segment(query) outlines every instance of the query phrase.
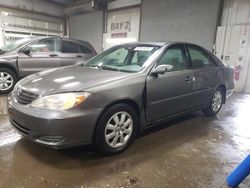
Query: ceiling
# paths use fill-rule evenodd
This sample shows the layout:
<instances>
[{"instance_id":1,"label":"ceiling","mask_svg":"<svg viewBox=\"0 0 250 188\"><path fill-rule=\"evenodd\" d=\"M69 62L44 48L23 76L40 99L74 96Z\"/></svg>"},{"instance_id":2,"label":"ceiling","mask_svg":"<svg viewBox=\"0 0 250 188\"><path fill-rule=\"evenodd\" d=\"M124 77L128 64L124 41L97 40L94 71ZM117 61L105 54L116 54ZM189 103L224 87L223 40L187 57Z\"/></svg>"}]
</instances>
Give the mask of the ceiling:
<instances>
[{"instance_id":1,"label":"ceiling","mask_svg":"<svg viewBox=\"0 0 250 188\"><path fill-rule=\"evenodd\" d=\"M46 1L55 3L62 6L66 7L71 6L85 4L90 3L93 1L91 0L46 0ZM116 0L100 0L98 1L109 2L114 1Z\"/></svg>"},{"instance_id":2,"label":"ceiling","mask_svg":"<svg viewBox=\"0 0 250 188\"><path fill-rule=\"evenodd\" d=\"M64 6L69 6L75 4L79 4L88 3L92 1L90 0L48 0L51 2Z\"/></svg>"}]
</instances>

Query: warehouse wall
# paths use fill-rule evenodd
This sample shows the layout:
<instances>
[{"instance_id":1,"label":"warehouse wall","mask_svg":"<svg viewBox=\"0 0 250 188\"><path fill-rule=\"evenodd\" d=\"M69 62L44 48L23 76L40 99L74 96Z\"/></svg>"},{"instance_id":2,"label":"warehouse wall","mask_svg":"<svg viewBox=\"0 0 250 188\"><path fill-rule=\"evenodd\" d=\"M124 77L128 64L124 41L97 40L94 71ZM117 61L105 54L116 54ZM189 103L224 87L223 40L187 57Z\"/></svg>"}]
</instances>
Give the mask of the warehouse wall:
<instances>
[{"instance_id":1,"label":"warehouse wall","mask_svg":"<svg viewBox=\"0 0 250 188\"><path fill-rule=\"evenodd\" d=\"M47 36L47 35L51 36L58 35L62 36L63 34L63 28L64 22L63 18L56 17L52 16L42 15L41 14L28 11L13 9L4 7L0 7L0 46L2 46L8 42L9 41L14 40L25 37L32 36Z\"/></svg>"},{"instance_id":2,"label":"warehouse wall","mask_svg":"<svg viewBox=\"0 0 250 188\"><path fill-rule=\"evenodd\" d=\"M85 40L91 43L97 51L97 52L101 52L102 50L102 40L103 20L103 16L102 12L98 11L96 12L74 16L69 18L69 37L74 39Z\"/></svg>"},{"instance_id":3,"label":"warehouse wall","mask_svg":"<svg viewBox=\"0 0 250 188\"><path fill-rule=\"evenodd\" d=\"M223 12L222 19L222 26L226 25L245 24L250 24L250 1L248 0L224 0Z\"/></svg>"},{"instance_id":4,"label":"warehouse wall","mask_svg":"<svg viewBox=\"0 0 250 188\"><path fill-rule=\"evenodd\" d=\"M239 75L236 80L236 87L235 91L241 92L245 92L250 93L250 32L250 0L224 0L223 12L222 17L221 25L218 29L217 37L216 42L216 52L217 56L221 58L224 63L235 67L239 71Z\"/></svg>"},{"instance_id":5,"label":"warehouse wall","mask_svg":"<svg viewBox=\"0 0 250 188\"><path fill-rule=\"evenodd\" d=\"M211 50L213 46L216 30L219 13L220 5L220 0L164 0L142 0L141 27L141 31L140 40L145 41L182 41L193 42L210 49Z\"/></svg>"},{"instance_id":6,"label":"warehouse wall","mask_svg":"<svg viewBox=\"0 0 250 188\"><path fill-rule=\"evenodd\" d=\"M22 10L28 12L26 11L37 13L49 15L51 16L62 17L64 16L63 7L58 5L58 4L48 2L50 1L38 0L3 0L1 1L0 2L0 6L3 7L17 9Z\"/></svg>"}]
</instances>

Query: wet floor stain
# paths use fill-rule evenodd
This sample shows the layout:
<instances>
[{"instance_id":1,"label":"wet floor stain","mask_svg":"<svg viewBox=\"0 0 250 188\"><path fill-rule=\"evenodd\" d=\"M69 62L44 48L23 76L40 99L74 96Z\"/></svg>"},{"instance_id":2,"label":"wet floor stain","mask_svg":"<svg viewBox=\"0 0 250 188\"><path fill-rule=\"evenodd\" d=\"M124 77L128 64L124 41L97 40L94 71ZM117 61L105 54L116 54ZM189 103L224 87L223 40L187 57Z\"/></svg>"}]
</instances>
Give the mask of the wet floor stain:
<instances>
[{"instance_id":1,"label":"wet floor stain","mask_svg":"<svg viewBox=\"0 0 250 188\"><path fill-rule=\"evenodd\" d=\"M69 187L74 188L97 187L113 188L114 187L155 187L197 188L216 187L227 187L225 181L226 176L250 153L250 134L249 127L250 95L243 95L235 94L230 99L218 116L214 118L209 118L205 117L199 112L193 113L169 122L165 124L146 131L144 135L136 140L130 148L125 152L119 155L110 157L104 157L93 151L91 147L82 147L65 150L55 150L49 149L24 139L12 129L7 116L0 116L0 187ZM248 177L240 187L245 188L250 188L250 177Z\"/></svg>"}]
</instances>

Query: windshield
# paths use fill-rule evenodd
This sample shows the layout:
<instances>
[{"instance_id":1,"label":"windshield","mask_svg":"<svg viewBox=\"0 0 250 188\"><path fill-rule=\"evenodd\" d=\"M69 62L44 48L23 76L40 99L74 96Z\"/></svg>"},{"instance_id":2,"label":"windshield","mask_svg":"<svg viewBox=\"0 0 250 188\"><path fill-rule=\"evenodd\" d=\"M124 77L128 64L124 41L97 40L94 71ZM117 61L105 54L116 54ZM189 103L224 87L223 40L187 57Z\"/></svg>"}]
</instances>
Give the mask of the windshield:
<instances>
[{"instance_id":1,"label":"windshield","mask_svg":"<svg viewBox=\"0 0 250 188\"><path fill-rule=\"evenodd\" d=\"M149 57L157 51L160 47L158 46L134 46L126 47L122 46L118 46L110 49L97 56L89 61L86 65L87 66L94 67L116 71L129 72L137 72L141 71L144 64Z\"/></svg>"},{"instance_id":2,"label":"windshield","mask_svg":"<svg viewBox=\"0 0 250 188\"><path fill-rule=\"evenodd\" d=\"M32 39L30 38L23 38L23 39L12 41L7 42L6 45L0 48L2 52L2 53L7 52L9 52L17 49Z\"/></svg>"}]
</instances>

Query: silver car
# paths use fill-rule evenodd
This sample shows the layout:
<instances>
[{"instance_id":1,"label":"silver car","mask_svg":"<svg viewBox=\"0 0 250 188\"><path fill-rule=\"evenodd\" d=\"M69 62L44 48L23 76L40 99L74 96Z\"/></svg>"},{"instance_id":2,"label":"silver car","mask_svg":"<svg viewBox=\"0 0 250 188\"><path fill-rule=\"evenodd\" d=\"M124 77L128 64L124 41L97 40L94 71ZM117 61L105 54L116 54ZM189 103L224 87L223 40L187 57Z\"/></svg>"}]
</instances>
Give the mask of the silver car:
<instances>
[{"instance_id":1,"label":"silver car","mask_svg":"<svg viewBox=\"0 0 250 188\"><path fill-rule=\"evenodd\" d=\"M8 108L10 121L15 129L25 137L35 142L55 148L63 148L81 145L92 144L100 151L105 154L116 154L127 149L137 135L147 128L157 125L169 119L192 111L203 110L205 115L214 116L220 111L222 104L226 102L226 97L231 94L234 87L233 69L226 66L210 52L203 48L193 44L173 42L169 43L133 43L116 46L91 59L85 64L46 71L31 75L18 82L13 92L8 97Z\"/></svg>"},{"instance_id":2,"label":"silver car","mask_svg":"<svg viewBox=\"0 0 250 188\"><path fill-rule=\"evenodd\" d=\"M19 79L24 77L33 73L58 67L76 64L80 62L84 62L89 59L96 55L94 48L87 42L78 40L69 39L57 37L38 37L34 38L25 38L15 41L10 42L0 49L0 93L9 93L13 89L15 84Z\"/></svg>"}]
</instances>

